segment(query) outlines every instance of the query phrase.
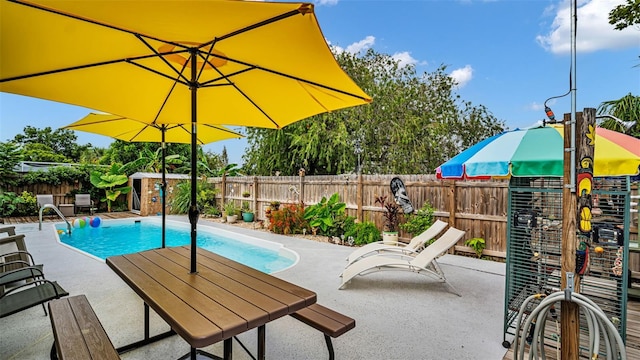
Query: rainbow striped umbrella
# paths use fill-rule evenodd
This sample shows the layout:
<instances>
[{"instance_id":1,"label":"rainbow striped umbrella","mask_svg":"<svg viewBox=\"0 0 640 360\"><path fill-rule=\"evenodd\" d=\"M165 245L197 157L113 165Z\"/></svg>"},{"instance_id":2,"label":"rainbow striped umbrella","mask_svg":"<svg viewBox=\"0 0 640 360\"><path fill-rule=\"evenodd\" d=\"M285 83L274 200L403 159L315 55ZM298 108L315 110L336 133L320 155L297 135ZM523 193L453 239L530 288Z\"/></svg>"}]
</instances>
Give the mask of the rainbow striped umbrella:
<instances>
[{"instance_id":1,"label":"rainbow striped umbrella","mask_svg":"<svg viewBox=\"0 0 640 360\"><path fill-rule=\"evenodd\" d=\"M535 177L539 176L558 177L563 177L564 132L563 125L546 125L548 126L508 131L488 138L467 149L435 169L437 177L443 179L480 179L514 177ZM594 176L598 177L607 176L618 176L637 175L640 171L640 140L624 134L598 127L595 132Z\"/></svg>"}]
</instances>

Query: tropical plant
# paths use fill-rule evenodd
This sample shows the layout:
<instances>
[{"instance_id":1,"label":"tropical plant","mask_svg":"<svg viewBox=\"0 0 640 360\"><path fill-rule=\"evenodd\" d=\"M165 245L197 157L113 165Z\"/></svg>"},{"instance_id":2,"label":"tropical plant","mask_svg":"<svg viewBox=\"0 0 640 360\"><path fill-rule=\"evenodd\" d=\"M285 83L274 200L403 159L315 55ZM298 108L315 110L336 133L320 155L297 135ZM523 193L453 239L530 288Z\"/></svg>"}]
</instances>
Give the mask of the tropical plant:
<instances>
[{"instance_id":1,"label":"tropical plant","mask_svg":"<svg viewBox=\"0 0 640 360\"><path fill-rule=\"evenodd\" d=\"M331 235L329 229L333 227L337 219L345 220L344 219L346 208L346 204L339 201L339 193L335 193L328 199L324 196L319 203L310 206L305 210L304 219L307 220L311 228L318 228L321 232L321 234L327 235Z\"/></svg>"},{"instance_id":2,"label":"tropical plant","mask_svg":"<svg viewBox=\"0 0 640 360\"><path fill-rule=\"evenodd\" d=\"M344 236L346 240L350 243L353 241L353 245L363 245L381 240L381 234L379 230L373 222L365 221L358 223L353 223L353 226L348 227L345 231Z\"/></svg>"},{"instance_id":3,"label":"tropical plant","mask_svg":"<svg viewBox=\"0 0 640 360\"><path fill-rule=\"evenodd\" d=\"M473 249L479 259L481 257L486 245L485 240L486 239L480 238L472 238L465 241L465 245L470 247Z\"/></svg>"},{"instance_id":4,"label":"tropical plant","mask_svg":"<svg viewBox=\"0 0 640 360\"><path fill-rule=\"evenodd\" d=\"M415 214L407 214L405 223L401 224L399 227L410 234L415 235L420 234L428 229L433 223L435 219L434 214L434 209L428 201L425 201L422 208L418 209Z\"/></svg>"},{"instance_id":5,"label":"tropical plant","mask_svg":"<svg viewBox=\"0 0 640 360\"><path fill-rule=\"evenodd\" d=\"M219 213L216 204L216 196L219 190L214 187L216 186L201 179L196 182L196 203L201 212L209 214L215 214ZM190 206L191 196L191 181L182 181L175 186L171 203L172 212L178 214L186 214ZM216 211L212 209L216 207Z\"/></svg>"},{"instance_id":6,"label":"tropical plant","mask_svg":"<svg viewBox=\"0 0 640 360\"><path fill-rule=\"evenodd\" d=\"M600 125L605 128L625 133L640 139L640 96L635 96L630 93L617 100L606 101L600 104L597 110L598 115L611 115L625 122L636 122L629 130L625 129L621 123L612 118L608 118L604 117Z\"/></svg>"},{"instance_id":7,"label":"tropical plant","mask_svg":"<svg viewBox=\"0 0 640 360\"><path fill-rule=\"evenodd\" d=\"M105 196L99 201L107 203L108 212L111 212L111 205L120 195L129 193L131 190L131 186L120 186L128 182L128 177L122 171L122 166L118 164L113 164L106 173L102 173L99 171L92 171L90 179L93 186L94 186L105 191Z\"/></svg>"},{"instance_id":8,"label":"tropical plant","mask_svg":"<svg viewBox=\"0 0 640 360\"><path fill-rule=\"evenodd\" d=\"M280 210L271 210L270 219L268 229L273 232L279 234L291 234L302 233L304 229L308 229L308 224L304 217L305 212L303 204L288 204L287 206L283 206Z\"/></svg>"},{"instance_id":9,"label":"tropical plant","mask_svg":"<svg viewBox=\"0 0 640 360\"><path fill-rule=\"evenodd\" d=\"M237 208L235 204L232 200L230 200L225 204L224 205L224 211L226 212L227 216L233 216L237 214Z\"/></svg>"},{"instance_id":10,"label":"tropical plant","mask_svg":"<svg viewBox=\"0 0 640 360\"><path fill-rule=\"evenodd\" d=\"M223 176L227 177L234 176L240 176L242 175L240 171L241 171L237 164L232 163L227 165L221 169L215 174L218 176Z\"/></svg>"},{"instance_id":11,"label":"tropical plant","mask_svg":"<svg viewBox=\"0 0 640 360\"><path fill-rule=\"evenodd\" d=\"M253 213L253 211L251 210L249 201L242 201L241 210L244 213Z\"/></svg>"},{"instance_id":12,"label":"tropical plant","mask_svg":"<svg viewBox=\"0 0 640 360\"><path fill-rule=\"evenodd\" d=\"M183 156L176 154L165 156L165 168L162 167L162 148L158 148L154 151L148 148L143 148L138 159L126 164L124 171L132 173L138 171L143 171L147 172L160 173L164 170L166 173L167 169L173 166L178 166L183 164L184 160Z\"/></svg>"},{"instance_id":13,"label":"tropical plant","mask_svg":"<svg viewBox=\"0 0 640 360\"><path fill-rule=\"evenodd\" d=\"M386 232L398 232L400 207L393 201L387 201L387 196L377 196L375 199L375 203L380 205L384 210L383 215L385 219L384 230Z\"/></svg>"}]
</instances>

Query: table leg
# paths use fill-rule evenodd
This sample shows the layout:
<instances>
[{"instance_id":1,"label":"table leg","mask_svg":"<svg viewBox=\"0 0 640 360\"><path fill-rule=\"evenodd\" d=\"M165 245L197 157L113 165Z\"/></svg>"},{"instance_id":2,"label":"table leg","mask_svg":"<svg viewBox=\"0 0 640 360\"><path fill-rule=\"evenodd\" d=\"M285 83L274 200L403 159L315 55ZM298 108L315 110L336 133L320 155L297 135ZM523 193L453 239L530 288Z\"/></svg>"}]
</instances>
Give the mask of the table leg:
<instances>
[{"instance_id":1,"label":"table leg","mask_svg":"<svg viewBox=\"0 0 640 360\"><path fill-rule=\"evenodd\" d=\"M257 358L259 360L264 360L266 359L265 352L265 343L266 325L262 325L258 327L258 346L257 353L258 351Z\"/></svg>"},{"instance_id":2,"label":"table leg","mask_svg":"<svg viewBox=\"0 0 640 360\"><path fill-rule=\"evenodd\" d=\"M121 347L116 349L119 354L122 354L127 352L152 343L163 339L176 334L172 329L166 332L150 337L150 323L149 308L148 304L144 303L144 339Z\"/></svg>"},{"instance_id":3,"label":"table leg","mask_svg":"<svg viewBox=\"0 0 640 360\"><path fill-rule=\"evenodd\" d=\"M144 333L144 338L145 340L149 339L149 330L150 326L149 313L149 307L145 302L144 304L144 328L145 326Z\"/></svg>"},{"instance_id":4,"label":"table leg","mask_svg":"<svg viewBox=\"0 0 640 360\"><path fill-rule=\"evenodd\" d=\"M224 350L223 359L226 360L232 360L232 350L233 338L229 338L224 340Z\"/></svg>"}]
</instances>

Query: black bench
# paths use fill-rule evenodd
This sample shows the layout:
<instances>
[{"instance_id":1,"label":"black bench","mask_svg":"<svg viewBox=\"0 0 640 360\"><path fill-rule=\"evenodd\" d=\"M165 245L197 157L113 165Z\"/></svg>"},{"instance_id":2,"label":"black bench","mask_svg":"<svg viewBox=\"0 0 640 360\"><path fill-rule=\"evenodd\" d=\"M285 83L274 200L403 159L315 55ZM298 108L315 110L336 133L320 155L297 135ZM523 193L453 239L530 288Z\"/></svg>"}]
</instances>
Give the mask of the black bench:
<instances>
[{"instance_id":1,"label":"black bench","mask_svg":"<svg viewBox=\"0 0 640 360\"><path fill-rule=\"evenodd\" d=\"M336 338L355 327L355 320L347 316L315 303L290 315L291 316L320 331L324 333L325 340L329 353L329 360L335 360L334 350L331 341L331 337Z\"/></svg>"},{"instance_id":2,"label":"black bench","mask_svg":"<svg viewBox=\"0 0 640 360\"><path fill-rule=\"evenodd\" d=\"M104 360L115 359L121 359L84 294L62 299L53 300L49 302L49 310L54 338L54 343L51 350L51 359L69 360L76 359L81 360L100 359Z\"/></svg>"}]
</instances>

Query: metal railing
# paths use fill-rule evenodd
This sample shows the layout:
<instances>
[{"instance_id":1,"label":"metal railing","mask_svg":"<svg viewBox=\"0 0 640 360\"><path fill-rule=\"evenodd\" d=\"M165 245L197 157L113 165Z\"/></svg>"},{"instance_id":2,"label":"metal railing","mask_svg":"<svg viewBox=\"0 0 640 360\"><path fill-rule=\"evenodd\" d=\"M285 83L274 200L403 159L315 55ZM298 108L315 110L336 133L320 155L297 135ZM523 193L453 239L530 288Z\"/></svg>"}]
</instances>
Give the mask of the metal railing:
<instances>
[{"instance_id":1,"label":"metal railing","mask_svg":"<svg viewBox=\"0 0 640 360\"><path fill-rule=\"evenodd\" d=\"M45 208L49 208L54 210L61 218L63 220L64 220L67 225L68 230L68 234L71 234L71 225L66 218L55 205L51 204L44 204L39 210L39 230L42 230L42 221L43 211Z\"/></svg>"}]
</instances>

